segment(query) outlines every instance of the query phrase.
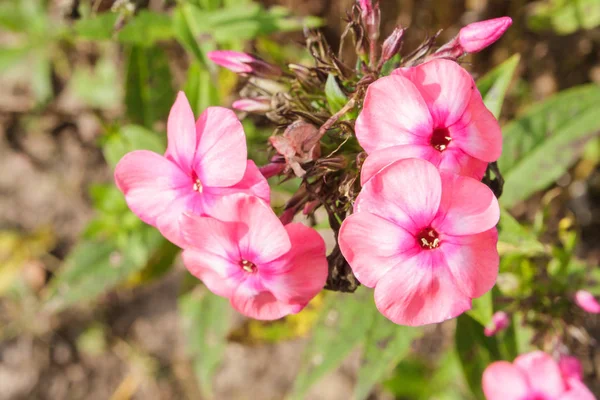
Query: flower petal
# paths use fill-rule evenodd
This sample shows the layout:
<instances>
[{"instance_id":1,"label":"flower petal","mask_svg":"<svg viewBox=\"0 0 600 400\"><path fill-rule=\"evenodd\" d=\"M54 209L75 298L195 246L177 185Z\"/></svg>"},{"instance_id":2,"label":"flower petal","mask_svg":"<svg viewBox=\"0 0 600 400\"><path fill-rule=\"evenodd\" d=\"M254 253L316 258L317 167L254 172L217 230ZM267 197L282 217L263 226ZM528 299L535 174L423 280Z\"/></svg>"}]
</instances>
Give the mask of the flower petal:
<instances>
[{"instance_id":1,"label":"flower petal","mask_svg":"<svg viewBox=\"0 0 600 400\"><path fill-rule=\"evenodd\" d=\"M383 218L368 212L360 212L351 215L345 219L340 230L338 238L340 249L358 280L367 287L375 287L380 279L392 269L397 266L402 268L401 264L407 258L413 256L419 249L414 236L401 227Z\"/></svg>"},{"instance_id":2,"label":"flower petal","mask_svg":"<svg viewBox=\"0 0 600 400\"><path fill-rule=\"evenodd\" d=\"M569 390L560 396L557 400L596 400L596 398L592 392L579 380L574 378L569 378L567 381L567 385L569 386Z\"/></svg>"},{"instance_id":3,"label":"flower petal","mask_svg":"<svg viewBox=\"0 0 600 400\"><path fill-rule=\"evenodd\" d=\"M440 203L441 193L441 181L440 174L433 164L427 161L418 159L407 159L394 162L382 170L365 183L354 205L355 212L367 211L380 216L399 225L413 234L429 225L436 214Z\"/></svg>"},{"instance_id":4,"label":"flower petal","mask_svg":"<svg viewBox=\"0 0 600 400\"><path fill-rule=\"evenodd\" d=\"M518 400L526 398L531 393L525 376L517 367L506 361L498 361L489 365L483 373L482 386L485 396L487 400Z\"/></svg>"},{"instance_id":5,"label":"flower petal","mask_svg":"<svg viewBox=\"0 0 600 400\"><path fill-rule=\"evenodd\" d=\"M240 313L251 318L262 320L273 320L281 318L287 315L297 313L303 309L305 305L289 304L277 300L272 293L265 291L253 296L245 295L242 290L238 289L232 298L230 298L231 305Z\"/></svg>"},{"instance_id":6,"label":"flower petal","mask_svg":"<svg viewBox=\"0 0 600 400\"><path fill-rule=\"evenodd\" d=\"M195 124L195 119L190 105L184 93L180 91L177 96L176 100L170 111L168 118L167 125L168 144L165 156L176 163L187 175L191 175L191 169L196 151L197 139Z\"/></svg>"},{"instance_id":7,"label":"flower petal","mask_svg":"<svg viewBox=\"0 0 600 400\"><path fill-rule=\"evenodd\" d=\"M563 393L566 389L558 364L553 360L551 356L541 351L536 351L529 353L518 356L514 361L514 364L527 378L532 391L543 394L552 398L556 398Z\"/></svg>"},{"instance_id":8,"label":"flower petal","mask_svg":"<svg viewBox=\"0 0 600 400\"><path fill-rule=\"evenodd\" d=\"M491 162L495 161L500 157L502 150L502 136L500 127L498 122L494 116L485 106L479 92L475 90L472 95L467 107L458 121L447 129L452 139L452 141L468 154L486 162Z\"/></svg>"},{"instance_id":9,"label":"flower petal","mask_svg":"<svg viewBox=\"0 0 600 400\"><path fill-rule=\"evenodd\" d=\"M442 194L438 212L432 225L438 232L453 236L472 235L486 231L494 227L499 219L499 204L492 191L482 183L472 178L441 171Z\"/></svg>"},{"instance_id":10,"label":"flower petal","mask_svg":"<svg viewBox=\"0 0 600 400\"><path fill-rule=\"evenodd\" d=\"M420 158L431 162L437 166L441 158L441 153L429 145L407 144L409 145L402 145L389 147L373 151L366 159L361 168L361 184L363 185L374 175L389 164L402 159L413 158Z\"/></svg>"},{"instance_id":11,"label":"flower petal","mask_svg":"<svg viewBox=\"0 0 600 400\"><path fill-rule=\"evenodd\" d=\"M317 231L300 223L290 223L284 227L289 236L292 246L290 251L279 258L264 266L259 272L266 288L270 290L278 300L290 303L304 305L320 292L325 285L328 272L328 263L326 257L326 249L324 240Z\"/></svg>"},{"instance_id":12,"label":"flower petal","mask_svg":"<svg viewBox=\"0 0 600 400\"><path fill-rule=\"evenodd\" d=\"M434 163L439 169L458 174L464 176L471 177L479 181L484 177L488 164L488 163L472 156L466 153L460 148L457 146L448 146L450 147L441 153L440 162L436 164L434 161Z\"/></svg>"},{"instance_id":13,"label":"flower petal","mask_svg":"<svg viewBox=\"0 0 600 400\"><path fill-rule=\"evenodd\" d=\"M231 297L234 293L237 286L237 280L228 278L228 276L235 266L231 261L213 253L191 248L183 251L182 256L184 264L190 273L202 281L209 290L218 296L227 297Z\"/></svg>"},{"instance_id":14,"label":"flower petal","mask_svg":"<svg viewBox=\"0 0 600 400\"><path fill-rule=\"evenodd\" d=\"M432 116L434 127L447 127L455 123L463 114L473 92L477 91L474 81L468 72L454 61L442 59L436 59L411 68L401 68L393 71L393 75L402 76L410 80L420 92L428 107Z\"/></svg>"},{"instance_id":15,"label":"flower petal","mask_svg":"<svg viewBox=\"0 0 600 400\"><path fill-rule=\"evenodd\" d=\"M448 267L458 286L465 295L471 298L476 298L481 296L487 292L494 286L498 274L499 258L497 248L498 234L495 227L485 232L479 234L464 236L442 236L441 241L440 249L443 253Z\"/></svg>"},{"instance_id":16,"label":"flower petal","mask_svg":"<svg viewBox=\"0 0 600 400\"><path fill-rule=\"evenodd\" d=\"M578 290L575 294L575 303L586 312L596 314L600 313L600 304L590 292L583 290Z\"/></svg>"},{"instance_id":17,"label":"flower petal","mask_svg":"<svg viewBox=\"0 0 600 400\"><path fill-rule=\"evenodd\" d=\"M129 152L120 160L115 169L115 180L119 188L124 194L129 208L143 221L156 227L157 218L176 200L185 195L187 191L191 191L191 181L181 170L178 166L161 155L145 150Z\"/></svg>"},{"instance_id":18,"label":"flower petal","mask_svg":"<svg viewBox=\"0 0 600 400\"><path fill-rule=\"evenodd\" d=\"M268 182L256 165L252 160L248 160L244 176L237 184L229 187L213 188L209 188L208 191L215 196L223 196L238 193L244 193L256 196L268 203L270 203L270 188Z\"/></svg>"},{"instance_id":19,"label":"flower petal","mask_svg":"<svg viewBox=\"0 0 600 400\"><path fill-rule=\"evenodd\" d=\"M424 141L423 137L431 135L432 129L432 119L426 104L418 90L409 80L399 76L388 76L379 79L369 86L365 98L362 111L358 117L355 128L357 140L368 154L375 150L397 145Z\"/></svg>"},{"instance_id":20,"label":"flower petal","mask_svg":"<svg viewBox=\"0 0 600 400\"><path fill-rule=\"evenodd\" d=\"M471 308L471 299L464 295L447 269L441 252L434 250L425 250L406 260L399 266L392 269L380 279L375 288L375 302L378 309L382 314L395 323L402 325L416 326L441 322L456 317Z\"/></svg>"},{"instance_id":21,"label":"flower petal","mask_svg":"<svg viewBox=\"0 0 600 400\"><path fill-rule=\"evenodd\" d=\"M233 111L222 107L209 107L202 114L195 125L198 139L195 161L195 170L203 185L214 187L227 187L238 183L244 175L247 164L247 155L246 140L243 127Z\"/></svg>"}]
</instances>

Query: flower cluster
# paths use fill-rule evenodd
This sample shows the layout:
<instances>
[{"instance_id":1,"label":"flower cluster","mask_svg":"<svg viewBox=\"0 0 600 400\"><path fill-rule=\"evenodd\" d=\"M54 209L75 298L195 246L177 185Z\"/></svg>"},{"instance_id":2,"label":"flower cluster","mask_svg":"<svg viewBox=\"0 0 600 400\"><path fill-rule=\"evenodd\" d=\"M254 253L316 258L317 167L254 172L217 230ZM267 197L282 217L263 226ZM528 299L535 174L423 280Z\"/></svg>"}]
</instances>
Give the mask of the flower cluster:
<instances>
[{"instance_id":1,"label":"flower cluster","mask_svg":"<svg viewBox=\"0 0 600 400\"><path fill-rule=\"evenodd\" d=\"M557 364L550 356L540 350L518 356L512 364L506 361L497 361L488 366L484 373L482 383L484 394L488 400L514 400L533 399L556 400L595 400L595 397L582 382L583 376L582 366L577 359L569 356L563 356Z\"/></svg>"}]
</instances>

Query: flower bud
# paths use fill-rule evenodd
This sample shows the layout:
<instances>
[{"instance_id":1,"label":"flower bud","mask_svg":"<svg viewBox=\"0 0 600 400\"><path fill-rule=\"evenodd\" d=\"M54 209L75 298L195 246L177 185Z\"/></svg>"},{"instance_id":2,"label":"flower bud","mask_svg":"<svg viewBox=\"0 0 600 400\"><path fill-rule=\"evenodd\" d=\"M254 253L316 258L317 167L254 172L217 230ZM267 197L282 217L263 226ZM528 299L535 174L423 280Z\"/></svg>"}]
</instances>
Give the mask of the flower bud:
<instances>
[{"instance_id":1,"label":"flower bud","mask_svg":"<svg viewBox=\"0 0 600 400\"><path fill-rule=\"evenodd\" d=\"M264 61L256 56L241 52L226 50L216 50L207 53L208 58L216 64L228 69L235 73L242 74L251 74L260 77L274 79L278 78L283 74L280 68Z\"/></svg>"},{"instance_id":2,"label":"flower bud","mask_svg":"<svg viewBox=\"0 0 600 400\"><path fill-rule=\"evenodd\" d=\"M271 100L266 97L258 97L256 98L245 98L237 100L232 103L232 107L237 110L242 111L254 113L263 113L268 112L271 108Z\"/></svg>"},{"instance_id":3,"label":"flower bud","mask_svg":"<svg viewBox=\"0 0 600 400\"><path fill-rule=\"evenodd\" d=\"M273 160L268 164L259 168L260 173L264 176L265 179L268 179L274 176L281 174L284 170L286 166L285 162L282 158L282 162L273 162Z\"/></svg>"},{"instance_id":4,"label":"flower bud","mask_svg":"<svg viewBox=\"0 0 600 400\"><path fill-rule=\"evenodd\" d=\"M361 10L361 15L366 28L368 36L371 41L376 41L379 37L379 33L380 21L381 17L380 12L379 5L377 0L358 0L359 5Z\"/></svg>"},{"instance_id":5,"label":"flower bud","mask_svg":"<svg viewBox=\"0 0 600 400\"><path fill-rule=\"evenodd\" d=\"M600 313L600 304L594 297L590 292L584 290L580 290L575 293L575 303L586 312L596 314Z\"/></svg>"},{"instance_id":6,"label":"flower bud","mask_svg":"<svg viewBox=\"0 0 600 400\"><path fill-rule=\"evenodd\" d=\"M499 18L491 19L473 23L466 26L461 29L458 36L459 43L464 52L471 53L475 53L482 50L498 40L512 24L512 19L509 17L501 17Z\"/></svg>"},{"instance_id":7,"label":"flower bud","mask_svg":"<svg viewBox=\"0 0 600 400\"><path fill-rule=\"evenodd\" d=\"M286 225L292 222L297 211L295 207L294 207L286 209L283 213L282 213L280 217L279 217L282 224Z\"/></svg>"},{"instance_id":8,"label":"flower bud","mask_svg":"<svg viewBox=\"0 0 600 400\"><path fill-rule=\"evenodd\" d=\"M561 374L565 380L571 379L575 379L581 381L583 380L583 369L581 363L577 358L570 356L561 356L559 360L559 367Z\"/></svg>"},{"instance_id":9,"label":"flower bud","mask_svg":"<svg viewBox=\"0 0 600 400\"><path fill-rule=\"evenodd\" d=\"M405 29L400 27L396 27L390 36L386 38L383 44L382 48L381 65L388 61L397 54L400 50L402 46Z\"/></svg>"},{"instance_id":10,"label":"flower bud","mask_svg":"<svg viewBox=\"0 0 600 400\"><path fill-rule=\"evenodd\" d=\"M484 334L489 337L494 335L503 330L507 328L510 323L509 317L506 313L502 311L498 311L492 316L492 320L490 324L484 328Z\"/></svg>"}]
</instances>

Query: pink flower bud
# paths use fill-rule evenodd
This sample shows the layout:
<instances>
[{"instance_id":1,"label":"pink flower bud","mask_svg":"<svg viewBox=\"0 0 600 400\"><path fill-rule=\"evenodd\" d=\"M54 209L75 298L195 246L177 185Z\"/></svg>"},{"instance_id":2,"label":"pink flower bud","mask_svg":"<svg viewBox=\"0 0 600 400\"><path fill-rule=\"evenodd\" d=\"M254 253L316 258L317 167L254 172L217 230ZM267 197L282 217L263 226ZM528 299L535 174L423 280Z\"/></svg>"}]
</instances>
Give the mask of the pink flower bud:
<instances>
[{"instance_id":1,"label":"pink flower bud","mask_svg":"<svg viewBox=\"0 0 600 400\"><path fill-rule=\"evenodd\" d=\"M236 73L241 74L252 74L264 78L277 78L281 76L282 72L280 68L264 61L259 58L249 54L241 52L226 50L216 50L207 53L208 58L215 63Z\"/></svg>"},{"instance_id":2,"label":"pink flower bud","mask_svg":"<svg viewBox=\"0 0 600 400\"><path fill-rule=\"evenodd\" d=\"M498 311L492 316L492 320L490 324L484 328L484 334L487 336L492 336L505 329L509 326L510 320L507 314L502 311Z\"/></svg>"},{"instance_id":3,"label":"pink flower bud","mask_svg":"<svg viewBox=\"0 0 600 400\"><path fill-rule=\"evenodd\" d=\"M281 174L284 170L286 166L285 162L284 161L280 163L272 162L264 166L260 167L259 168L260 173L264 176L264 178L268 179L274 176Z\"/></svg>"},{"instance_id":4,"label":"pink flower bud","mask_svg":"<svg viewBox=\"0 0 600 400\"><path fill-rule=\"evenodd\" d=\"M596 314L600 313L600 304L594 297L590 292L584 290L580 290L575 293L575 303L586 312Z\"/></svg>"},{"instance_id":5,"label":"pink flower bud","mask_svg":"<svg viewBox=\"0 0 600 400\"><path fill-rule=\"evenodd\" d=\"M379 38L379 30L381 17L380 13L379 4L377 0L358 0L359 5L361 10L361 15L364 23L366 27L368 36L370 40L374 41Z\"/></svg>"},{"instance_id":6,"label":"pink flower bud","mask_svg":"<svg viewBox=\"0 0 600 400\"><path fill-rule=\"evenodd\" d=\"M390 36L387 38L385 40L382 47L382 51L381 64L387 62L399 52L402 46L405 29L400 27L396 27Z\"/></svg>"},{"instance_id":7,"label":"pink flower bud","mask_svg":"<svg viewBox=\"0 0 600 400\"><path fill-rule=\"evenodd\" d=\"M559 367L562 375L565 380L571 379L572 378L581 381L583 380L583 368L580 361L576 358L571 356L562 356L559 361Z\"/></svg>"},{"instance_id":8,"label":"pink flower bud","mask_svg":"<svg viewBox=\"0 0 600 400\"><path fill-rule=\"evenodd\" d=\"M314 200L305 204L303 211L304 216L305 215L308 215L314 211L321 203L319 200Z\"/></svg>"},{"instance_id":9,"label":"pink flower bud","mask_svg":"<svg viewBox=\"0 0 600 400\"><path fill-rule=\"evenodd\" d=\"M479 52L499 39L512 24L512 19L509 17L502 17L473 23L462 28L459 33L459 42L464 52L473 53Z\"/></svg>"},{"instance_id":10,"label":"pink flower bud","mask_svg":"<svg viewBox=\"0 0 600 400\"><path fill-rule=\"evenodd\" d=\"M279 217L282 224L286 225L292 222L297 210L293 207L285 210L280 217Z\"/></svg>"},{"instance_id":11,"label":"pink flower bud","mask_svg":"<svg viewBox=\"0 0 600 400\"><path fill-rule=\"evenodd\" d=\"M237 110L242 111L256 113L265 113L271 109L271 100L266 97L258 97L256 98L244 98L233 102L232 107Z\"/></svg>"}]
</instances>

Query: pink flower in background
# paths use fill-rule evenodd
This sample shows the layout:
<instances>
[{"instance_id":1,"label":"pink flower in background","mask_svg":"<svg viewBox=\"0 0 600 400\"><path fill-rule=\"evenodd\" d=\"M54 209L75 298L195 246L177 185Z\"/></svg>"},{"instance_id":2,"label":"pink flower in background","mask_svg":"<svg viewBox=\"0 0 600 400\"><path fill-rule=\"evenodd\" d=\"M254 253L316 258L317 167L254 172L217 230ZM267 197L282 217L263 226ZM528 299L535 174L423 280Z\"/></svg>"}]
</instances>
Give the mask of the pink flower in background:
<instances>
[{"instance_id":1,"label":"pink flower in background","mask_svg":"<svg viewBox=\"0 0 600 400\"><path fill-rule=\"evenodd\" d=\"M207 287L217 295L229 298L232 306L242 314L256 319L271 320L299 312L325 285L328 270L324 241L315 230L299 223L289 223L284 227L269 206L258 198L242 194L223 197L211 217L183 216L181 225L187 244L183 254L184 264L192 274L202 280Z\"/></svg>"},{"instance_id":2,"label":"pink flower in background","mask_svg":"<svg viewBox=\"0 0 600 400\"><path fill-rule=\"evenodd\" d=\"M187 211L202 214L208 212L219 198L230 193L241 192L253 194L269 202L269 185L252 161L247 160L247 150L243 127L232 111L221 107L211 107L205 110L196 123L192 111L184 93L180 92L170 112L167 125L168 147L164 156L145 150L134 151L125 155L116 166L115 175L116 184L123 193L131 210L145 222L158 228L165 237L179 246L183 245L178 222L180 215Z\"/></svg>"},{"instance_id":3,"label":"pink flower in background","mask_svg":"<svg viewBox=\"0 0 600 400\"><path fill-rule=\"evenodd\" d=\"M506 361L500 361L490 364L484 372L482 382L483 390L487 400L592 400L596 398L578 378L564 378L558 365L548 354L540 351L535 351L517 357L512 364Z\"/></svg>"},{"instance_id":4,"label":"pink flower in background","mask_svg":"<svg viewBox=\"0 0 600 400\"><path fill-rule=\"evenodd\" d=\"M485 106L472 78L469 73L453 61L438 59L410 68L396 69L391 76L384 77L369 86L365 99L363 109L356 122L356 135L363 149L370 155L363 166L360 179L363 183L384 166L394 161L405 158L421 158L432 162L436 167L480 180L484 174L488 163L498 159L502 149L502 137L498 122Z\"/></svg>"},{"instance_id":5,"label":"pink flower in background","mask_svg":"<svg viewBox=\"0 0 600 400\"><path fill-rule=\"evenodd\" d=\"M493 287L498 271L497 233L495 226L499 218L499 204L489 188L474 179L438 170L428 161L417 159L407 159L394 162L366 182L354 205L354 213L343 222L339 235L340 249L360 282L367 287L375 288L375 302L380 312L395 323L413 326L440 322L455 317L471 308L471 299L480 297Z\"/></svg>"},{"instance_id":6,"label":"pink flower in background","mask_svg":"<svg viewBox=\"0 0 600 400\"><path fill-rule=\"evenodd\" d=\"M575 293L575 301L578 306L584 310L589 313L597 314L600 313L600 304L590 292L584 290L580 290Z\"/></svg>"},{"instance_id":7,"label":"pink flower in background","mask_svg":"<svg viewBox=\"0 0 600 400\"><path fill-rule=\"evenodd\" d=\"M260 113L265 113L271 109L271 100L268 98L256 97L258 98L245 98L237 100L232 103L232 108L238 110L247 112Z\"/></svg>"},{"instance_id":8,"label":"pink flower in background","mask_svg":"<svg viewBox=\"0 0 600 400\"><path fill-rule=\"evenodd\" d=\"M577 358L570 356L562 356L559 360L559 367L564 380L567 381L571 379L575 379L581 381L583 380L583 369L581 363Z\"/></svg>"},{"instance_id":9,"label":"pink flower in background","mask_svg":"<svg viewBox=\"0 0 600 400\"><path fill-rule=\"evenodd\" d=\"M458 36L459 42L464 52L473 53L479 52L497 41L506 31L512 24L512 19L509 17L502 17L481 21L469 24L461 29Z\"/></svg>"},{"instance_id":10,"label":"pink flower in background","mask_svg":"<svg viewBox=\"0 0 600 400\"><path fill-rule=\"evenodd\" d=\"M227 50L215 50L207 53L207 57L216 64L230 70L235 73L242 74L251 74L266 78L279 78L282 74L281 69L275 65L268 63L257 57L246 53Z\"/></svg>"},{"instance_id":11,"label":"pink flower in background","mask_svg":"<svg viewBox=\"0 0 600 400\"><path fill-rule=\"evenodd\" d=\"M494 335L508 327L510 323L510 319L506 313L502 311L498 311L492 316L492 320L490 325L486 326L484 330L484 334L489 337Z\"/></svg>"}]
</instances>

